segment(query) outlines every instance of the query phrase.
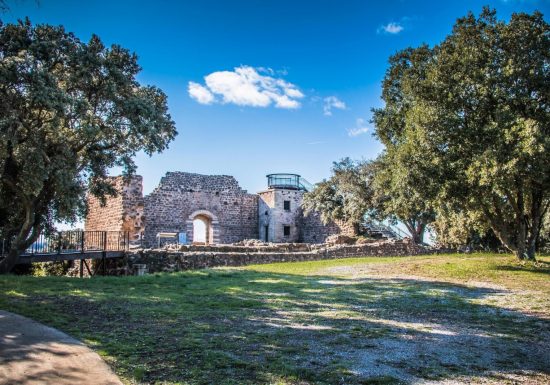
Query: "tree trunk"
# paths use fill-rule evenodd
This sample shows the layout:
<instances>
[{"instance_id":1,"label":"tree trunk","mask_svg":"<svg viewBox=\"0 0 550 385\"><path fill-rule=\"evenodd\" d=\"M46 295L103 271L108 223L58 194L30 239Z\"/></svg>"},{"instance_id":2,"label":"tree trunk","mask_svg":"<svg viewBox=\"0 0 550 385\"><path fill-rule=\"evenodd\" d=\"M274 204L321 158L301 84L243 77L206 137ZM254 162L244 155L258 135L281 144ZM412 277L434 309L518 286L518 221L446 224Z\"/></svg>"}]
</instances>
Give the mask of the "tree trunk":
<instances>
[{"instance_id":1,"label":"tree trunk","mask_svg":"<svg viewBox=\"0 0 550 385\"><path fill-rule=\"evenodd\" d=\"M356 222L354 223L352 223L352 231L353 235L351 236L358 236L360 232L360 223Z\"/></svg>"},{"instance_id":2,"label":"tree trunk","mask_svg":"<svg viewBox=\"0 0 550 385\"><path fill-rule=\"evenodd\" d=\"M423 224L419 221L413 220L408 220L410 221L405 221L404 223L411 236L411 238L414 244L419 244L423 243L424 233L425 229L425 225Z\"/></svg>"},{"instance_id":3,"label":"tree trunk","mask_svg":"<svg viewBox=\"0 0 550 385\"><path fill-rule=\"evenodd\" d=\"M25 250L37 240L40 234L40 225L35 223L34 227L26 229L22 228L18 236L11 245L9 251L7 255L4 259L0 261L0 274L5 274L10 273L17 264L21 253Z\"/></svg>"},{"instance_id":4,"label":"tree trunk","mask_svg":"<svg viewBox=\"0 0 550 385\"><path fill-rule=\"evenodd\" d=\"M413 240L415 244L422 244L423 242L425 230L426 225L421 222L419 222L416 227L415 231L415 235Z\"/></svg>"},{"instance_id":5,"label":"tree trunk","mask_svg":"<svg viewBox=\"0 0 550 385\"><path fill-rule=\"evenodd\" d=\"M516 255L519 260L522 260L526 258L526 239L527 227L523 215L518 217L517 224L517 239L516 243L517 243Z\"/></svg>"},{"instance_id":6,"label":"tree trunk","mask_svg":"<svg viewBox=\"0 0 550 385\"><path fill-rule=\"evenodd\" d=\"M1 261L0 262L0 274L5 274L10 273L17 264L19 257L20 253L17 249L11 248L8 253L6 257Z\"/></svg>"}]
</instances>

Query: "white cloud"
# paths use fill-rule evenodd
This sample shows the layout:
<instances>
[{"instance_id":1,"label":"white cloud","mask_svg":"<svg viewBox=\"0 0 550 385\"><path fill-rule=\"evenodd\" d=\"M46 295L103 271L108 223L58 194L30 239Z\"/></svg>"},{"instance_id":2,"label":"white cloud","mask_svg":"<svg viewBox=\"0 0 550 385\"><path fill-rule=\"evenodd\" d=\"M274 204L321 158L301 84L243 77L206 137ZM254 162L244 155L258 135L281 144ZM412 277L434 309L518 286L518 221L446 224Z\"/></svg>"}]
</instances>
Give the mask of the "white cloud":
<instances>
[{"instance_id":1,"label":"white cloud","mask_svg":"<svg viewBox=\"0 0 550 385\"><path fill-rule=\"evenodd\" d=\"M331 116L332 114L332 110L333 108L342 110L346 109L346 104L335 96L330 96L323 99L324 103L323 110L325 116Z\"/></svg>"},{"instance_id":2,"label":"white cloud","mask_svg":"<svg viewBox=\"0 0 550 385\"><path fill-rule=\"evenodd\" d=\"M197 83L193 82L189 82L188 87L188 92L190 97L194 99L198 102L202 104L211 104L214 100L214 95L205 87Z\"/></svg>"},{"instance_id":3,"label":"white cloud","mask_svg":"<svg viewBox=\"0 0 550 385\"><path fill-rule=\"evenodd\" d=\"M397 34L404 30L404 28L402 24L397 22L391 22L387 24L379 27L377 31L378 33L385 32L383 33L393 34Z\"/></svg>"},{"instance_id":4,"label":"white cloud","mask_svg":"<svg viewBox=\"0 0 550 385\"><path fill-rule=\"evenodd\" d=\"M214 102L235 104L241 106L266 107L273 104L278 108L293 109L301 107L299 100L305 96L295 85L286 81L281 78L277 78L269 75L276 75L274 70L267 68L255 68L248 66L242 66L234 69L234 71L218 71L205 76L205 87L195 82L189 82L189 95L200 103L209 104ZM197 95L199 92L202 100L208 100L208 103L201 102ZM209 100L207 95L212 96Z\"/></svg>"},{"instance_id":5,"label":"white cloud","mask_svg":"<svg viewBox=\"0 0 550 385\"><path fill-rule=\"evenodd\" d=\"M365 120L361 118L357 118L359 119L356 119L356 126L347 130L348 134L348 136L353 137L369 132L369 128L366 124Z\"/></svg>"}]
</instances>

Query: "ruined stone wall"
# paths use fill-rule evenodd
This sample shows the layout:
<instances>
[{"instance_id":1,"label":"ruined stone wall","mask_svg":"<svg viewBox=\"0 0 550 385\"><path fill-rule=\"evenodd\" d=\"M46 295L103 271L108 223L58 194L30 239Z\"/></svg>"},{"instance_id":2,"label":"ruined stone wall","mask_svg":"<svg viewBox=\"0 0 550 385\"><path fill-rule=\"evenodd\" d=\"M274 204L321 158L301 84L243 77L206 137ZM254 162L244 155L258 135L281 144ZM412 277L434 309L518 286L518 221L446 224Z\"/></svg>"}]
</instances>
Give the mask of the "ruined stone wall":
<instances>
[{"instance_id":1,"label":"ruined stone wall","mask_svg":"<svg viewBox=\"0 0 550 385\"><path fill-rule=\"evenodd\" d=\"M304 215L302 219L302 236L301 240L306 243L324 243L327 237L334 234L339 234L350 235L344 225L341 223L330 222L326 225L322 223L320 214L316 212L312 212L307 215Z\"/></svg>"},{"instance_id":2,"label":"ruined stone wall","mask_svg":"<svg viewBox=\"0 0 550 385\"><path fill-rule=\"evenodd\" d=\"M146 222L144 244L150 247L157 245L156 234L160 232L187 232L188 242L193 240L193 219L198 215L209 218L214 243L231 243L250 238L258 239L258 196L254 194L248 194L245 190L241 189L234 177L222 175L204 175L181 172L169 172L163 177L155 190L144 198Z\"/></svg>"},{"instance_id":3,"label":"ruined stone wall","mask_svg":"<svg viewBox=\"0 0 550 385\"><path fill-rule=\"evenodd\" d=\"M271 189L257 194L249 194L239 186L234 177L221 175L212 176L180 172L169 172L162 178L158 187L150 194L144 198L142 188L142 176L136 176L126 183L122 177L109 178L119 193L117 197L107 197L106 205L102 206L97 198L89 195L88 200L89 209L85 226L86 230L111 231L129 231L133 240L138 240L143 233L142 246L153 247L157 245L156 235L161 232L186 233L188 242L193 242L193 219L200 217L207 222L209 243L233 243L245 239L260 239L270 242L292 242L323 243L329 235L341 233L352 235L351 230L338 223L323 224L318 214L314 213L304 216L301 209L304 191L285 189ZM284 236L284 226L289 226L290 233ZM284 201L290 201L290 208L285 210Z\"/></svg>"},{"instance_id":4,"label":"ruined stone wall","mask_svg":"<svg viewBox=\"0 0 550 385\"><path fill-rule=\"evenodd\" d=\"M114 197L106 197L106 203L103 207L100 200L92 195L88 195L87 199L88 209L87 215L85 221L85 231L129 231L132 239L136 239L143 230L144 225L143 220L143 213L142 176L133 176L130 180L126 180L121 176L117 177L110 177L109 180L117 191L118 195Z\"/></svg>"},{"instance_id":5,"label":"ruined stone wall","mask_svg":"<svg viewBox=\"0 0 550 385\"><path fill-rule=\"evenodd\" d=\"M419 246L406 241L382 241L359 245L344 245L328 247L318 247L310 251L282 252L265 251L245 252L184 252L164 250L141 250L127 253L124 262L126 271L130 274L134 271L133 264L146 264L149 273L160 272L171 272L196 269L209 268L219 266L239 266L253 264L284 262L305 261L368 256L402 256L432 254L440 252L438 250Z\"/></svg>"}]
</instances>

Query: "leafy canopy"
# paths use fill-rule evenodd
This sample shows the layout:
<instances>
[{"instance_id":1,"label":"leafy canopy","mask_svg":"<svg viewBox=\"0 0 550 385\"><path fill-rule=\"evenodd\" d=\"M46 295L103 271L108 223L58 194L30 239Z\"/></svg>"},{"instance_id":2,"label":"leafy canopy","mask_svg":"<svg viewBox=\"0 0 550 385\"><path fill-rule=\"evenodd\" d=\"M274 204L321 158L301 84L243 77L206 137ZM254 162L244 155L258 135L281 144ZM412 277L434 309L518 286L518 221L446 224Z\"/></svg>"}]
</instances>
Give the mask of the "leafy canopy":
<instances>
[{"instance_id":1,"label":"leafy canopy","mask_svg":"<svg viewBox=\"0 0 550 385\"><path fill-rule=\"evenodd\" d=\"M135 167L132 157L140 150L150 155L164 149L177 133L168 112L166 95L158 88L151 86L141 86L135 79L140 70L136 55L117 45L106 48L97 36L93 35L88 43L83 42L60 26L41 25L33 26L28 19L15 24L0 25L0 238L12 240L11 265L17 253L34 241L40 232L51 228L55 221L73 221L85 212L85 191L100 197L113 192L111 186L104 180L110 167L121 166L126 174L134 173Z\"/></svg>"},{"instance_id":2,"label":"leafy canopy","mask_svg":"<svg viewBox=\"0 0 550 385\"><path fill-rule=\"evenodd\" d=\"M350 225L357 231L360 224L364 221L365 217L372 208L372 199L373 193L370 185L374 169L372 162L358 161L353 161L349 157L333 163L331 178L318 183L314 190L304 195L303 206L306 214L314 211L319 213L323 222L327 223L331 221L341 221Z\"/></svg>"},{"instance_id":3,"label":"leafy canopy","mask_svg":"<svg viewBox=\"0 0 550 385\"><path fill-rule=\"evenodd\" d=\"M509 23L497 20L495 12L486 8L477 19L472 13L458 20L449 36L439 45L431 49L425 46L404 50L392 58L384 84L385 108L375 111L376 134L386 146L388 154L410 158L410 172L421 177L418 181L421 195L436 206L439 215L466 215L481 227L490 227L503 243L521 258L533 258L544 216L550 204L550 30L541 13L513 15Z\"/></svg>"}]
</instances>

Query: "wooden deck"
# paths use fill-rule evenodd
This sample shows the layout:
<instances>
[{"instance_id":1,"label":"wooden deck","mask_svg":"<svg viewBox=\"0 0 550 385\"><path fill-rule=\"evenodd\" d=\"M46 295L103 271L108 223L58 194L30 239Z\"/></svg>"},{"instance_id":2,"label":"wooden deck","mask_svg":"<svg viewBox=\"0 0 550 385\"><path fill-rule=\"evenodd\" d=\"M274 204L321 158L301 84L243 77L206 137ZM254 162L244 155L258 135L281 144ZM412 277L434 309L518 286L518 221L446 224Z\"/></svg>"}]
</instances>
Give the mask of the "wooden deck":
<instances>
[{"instance_id":1,"label":"wooden deck","mask_svg":"<svg viewBox=\"0 0 550 385\"><path fill-rule=\"evenodd\" d=\"M75 230L73 231L63 231L47 235L40 235L37 240L20 255L17 263L18 265L44 262L80 261L79 274L83 278L85 269L91 277L99 272L104 275L106 274L106 259L122 258L129 249L130 237L129 232L117 231L85 231ZM2 258L9 249L9 242L2 240L0 258ZM88 264L87 260L100 260L100 262L95 264Z\"/></svg>"}]
</instances>

